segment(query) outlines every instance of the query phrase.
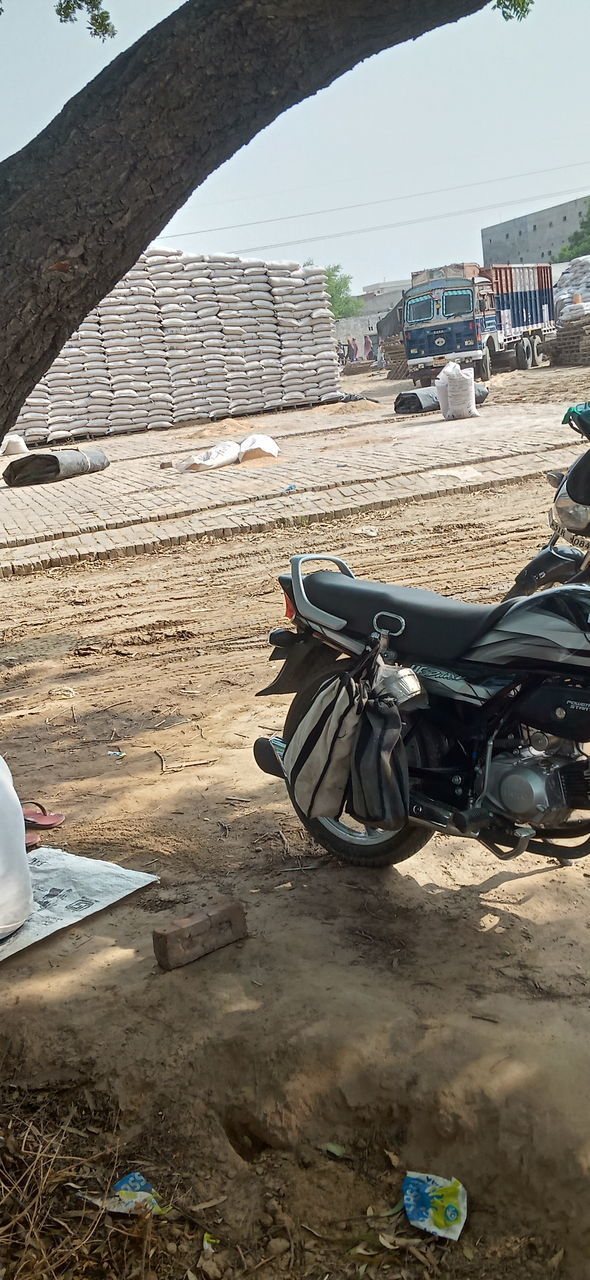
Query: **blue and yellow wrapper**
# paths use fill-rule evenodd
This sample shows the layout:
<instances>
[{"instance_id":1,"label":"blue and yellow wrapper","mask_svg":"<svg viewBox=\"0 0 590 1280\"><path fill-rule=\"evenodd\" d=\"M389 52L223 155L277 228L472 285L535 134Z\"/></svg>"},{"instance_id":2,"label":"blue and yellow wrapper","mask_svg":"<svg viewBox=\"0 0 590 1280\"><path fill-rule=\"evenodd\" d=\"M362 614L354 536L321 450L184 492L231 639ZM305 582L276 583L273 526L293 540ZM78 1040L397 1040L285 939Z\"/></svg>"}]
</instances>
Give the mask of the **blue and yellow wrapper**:
<instances>
[{"instance_id":1,"label":"blue and yellow wrapper","mask_svg":"<svg viewBox=\"0 0 590 1280\"><path fill-rule=\"evenodd\" d=\"M458 1240L467 1217L467 1196L464 1186L456 1179L447 1179L434 1175L412 1172L408 1172L403 1182L403 1198L406 1215L411 1225L447 1239Z\"/></svg>"}]
</instances>

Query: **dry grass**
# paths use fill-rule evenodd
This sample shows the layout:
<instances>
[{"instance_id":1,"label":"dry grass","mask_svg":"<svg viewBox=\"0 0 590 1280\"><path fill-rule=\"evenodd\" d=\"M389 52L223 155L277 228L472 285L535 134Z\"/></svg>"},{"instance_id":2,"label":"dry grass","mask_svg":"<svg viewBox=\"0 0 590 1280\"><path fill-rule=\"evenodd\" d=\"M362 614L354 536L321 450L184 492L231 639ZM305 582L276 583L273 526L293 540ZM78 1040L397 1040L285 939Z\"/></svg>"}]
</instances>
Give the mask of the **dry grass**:
<instances>
[{"instance_id":1,"label":"dry grass","mask_svg":"<svg viewBox=\"0 0 590 1280\"><path fill-rule=\"evenodd\" d=\"M115 1177L120 1151L115 1137L97 1132L97 1125L85 1131L73 1125L71 1114L57 1121L42 1102L31 1103L15 1090L13 1100L0 1105L0 1261L8 1280L117 1280L121 1277L144 1277L149 1267L153 1221L150 1216L112 1217L83 1199L80 1192L100 1196L108 1194Z\"/></svg>"},{"instance_id":2,"label":"dry grass","mask_svg":"<svg viewBox=\"0 0 590 1280\"><path fill-rule=\"evenodd\" d=\"M246 1231L231 1225L225 1215L236 1189L232 1183L227 1195L194 1205L196 1188L187 1174L181 1184L172 1164L146 1131L143 1153L120 1142L117 1111L84 1089L28 1091L12 1085L0 1089L0 1280L176 1280L188 1274L230 1280L259 1273L269 1279L284 1271L297 1280L361 1280L469 1280L563 1280L566 1273L563 1250L554 1242L527 1235L480 1236L471 1224L459 1243L450 1245L411 1230L397 1208L384 1213L370 1209L346 1219L302 1223L289 1216L289 1170L297 1177L297 1155L267 1151L256 1162L257 1181L264 1197L268 1195L267 1181L284 1183L285 1210L273 1197L265 1202L272 1215L262 1230ZM111 1214L84 1199L84 1195L106 1198L119 1177L133 1169L141 1169L176 1207L165 1217ZM370 1179L378 1199L383 1195L383 1152L366 1148L368 1167L359 1155L359 1176ZM206 1229L218 1235L213 1260L200 1253ZM275 1235L285 1238L285 1251L277 1260L270 1246ZM321 1160L323 1194L331 1165L325 1156Z\"/></svg>"}]
</instances>

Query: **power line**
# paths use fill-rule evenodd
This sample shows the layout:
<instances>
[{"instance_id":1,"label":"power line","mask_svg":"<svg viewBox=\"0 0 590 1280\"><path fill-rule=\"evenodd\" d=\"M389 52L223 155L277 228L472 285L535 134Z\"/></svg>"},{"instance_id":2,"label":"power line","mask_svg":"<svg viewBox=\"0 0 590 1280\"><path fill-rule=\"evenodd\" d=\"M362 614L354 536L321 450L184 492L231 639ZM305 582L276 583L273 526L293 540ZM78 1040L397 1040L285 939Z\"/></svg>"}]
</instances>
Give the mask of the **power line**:
<instances>
[{"instance_id":1,"label":"power line","mask_svg":"<svg viewBox=\"0 0 590 1280\"><path fill-rule=\"evenodd\" d=\"M498 203L451 211L424 217L414 217L403 221L362 228L356 228L343 231L336 231L300 239L246 247L232 251L241 254L245 254L281 248L294 247L333 239L372 234L386 230L396 229L423 224L485 211L504 208L508 205L519 203L529 199L537 201L558 196L571 195L580 190L578 186L569 189L532 196L508 198Z\"/></svg>"},{"instance_id":2,"label":"power line","mask_svg":"<svg viewBox=\"0 0 590 1280\"><path fill-rule=\"evenodd\" d=\"M538 176L579 167L590 163L590 159L576 163L539 170L488 179L461 185L401 195L365 202L282 216L238 224L228 224L218 227L196 229L192 231L167 235L166 239L183 238L193 235L202 235L266 225L309 217L348 211L412 199L425 198L488 185L492 182L503 182L530 176Z\"/></svg>"},{"instance_id":3,"label":"power line","mask_svg":"<svg viewBox=\"0 0 590 1280\"><path fill-rule=\"evenodd\" d=\"M281 186L281 194L287 194L309 190L316 191L323 189L329 189L339 186L350 184L350 175L328 182L299 184L289 187ZM216 200L208 200L202 204L201 208L211 208L220 205L226 206L235 203L244 203L265 198L264 194L257 193L248 195L244 194L236 197L232 197Z\"/></svg>"}]
</instances>

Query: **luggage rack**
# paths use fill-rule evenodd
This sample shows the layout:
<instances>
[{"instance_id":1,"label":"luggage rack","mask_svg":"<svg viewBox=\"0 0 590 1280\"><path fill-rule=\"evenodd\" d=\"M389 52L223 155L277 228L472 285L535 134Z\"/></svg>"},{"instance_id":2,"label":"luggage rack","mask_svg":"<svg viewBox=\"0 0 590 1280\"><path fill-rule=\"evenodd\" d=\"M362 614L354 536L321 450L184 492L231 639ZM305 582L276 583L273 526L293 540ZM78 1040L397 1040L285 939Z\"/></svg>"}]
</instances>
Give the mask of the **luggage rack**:
<instances>
[{"instance_id":1,"label":"luggage rack","mask_svg":"<svg viewBox=\"0 0 590 1280\"><path fill-rule=\"evenodd\" d=\"M320 561L336 566L343 575L355 581L355 575L348 564L341 558L323 554L317 555L307 554L292 557L291 561L293 596L296 609L305 619L319 627L335 632L341 631L348 626L347 620L331 614L310 602L305 589L302 566L311 561ZM398 614L381 611L373 619L372 641L379 645L380 652L392 654L391 646L393 641L405 632L406 620Z\"/></svg>"},{"instance_id":2,"label":"luggage rack","mask_svg":"<svg viewBox=\"0 0 590 1280\"><path fill-rule=\"evenodd\" d=\"M341 573L351 579L355 579L354 573L343 559L324 554L306 554L297 556L291 558L292 581L294 601L297 611L307 620L319 626L328 628L334 631L340 631L347 626L346 619L342 619L323 610L310 602L305 591L302 569L303 564L313 561L320 561L335 565Z\"/></svg>"}]
</instances>

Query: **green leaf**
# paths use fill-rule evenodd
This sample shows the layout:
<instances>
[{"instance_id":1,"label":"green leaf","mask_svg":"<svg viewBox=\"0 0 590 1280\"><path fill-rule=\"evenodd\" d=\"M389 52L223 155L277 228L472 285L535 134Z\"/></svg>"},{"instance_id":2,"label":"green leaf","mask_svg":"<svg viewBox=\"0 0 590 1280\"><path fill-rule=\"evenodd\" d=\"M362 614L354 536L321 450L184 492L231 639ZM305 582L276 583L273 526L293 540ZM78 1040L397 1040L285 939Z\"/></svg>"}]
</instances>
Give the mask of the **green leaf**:
<instances>
[{"instance_id":1,"label":"green leaf","mask_svg":"<svg viewBox=\"0 0 590 1280\"><path fill-rule=\"evenodd\" d=\"M535 0L495 0L494 9L498 10L506 21L513 19L520 21L527 17Z\"/></svg>"},{"instance_id":2,"label":"green leaf","mask_svg":"<svg viewBox=\"0 0 590 1280\"><path fill-rule=\"evenodd\" d=\"M108 11L103 7L102 0L56 0L54 5L57 16L62 23L75 21L82 13L86 13L88 20L88 28L91 34L102 40L113 37L116 33Z\"/></svg>"},{"instance_id":3,"label":"green leaf","mask_svg":"<svg viewBox=\"0 0 590 1280\"><path fill-rule=\"evenodd\" d=\"M334 1156L335 1158L342 1159L346 1157L346 1148L338 1143L329 1142L325 1143L319 1144L319 1149L330 1155Z\"/></svg>"}]
</instances>

